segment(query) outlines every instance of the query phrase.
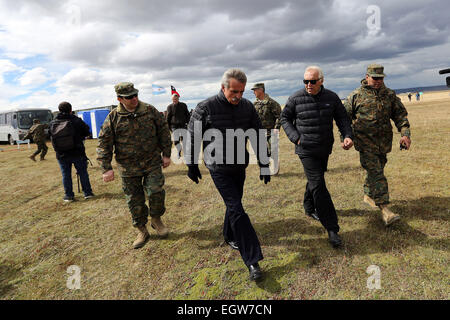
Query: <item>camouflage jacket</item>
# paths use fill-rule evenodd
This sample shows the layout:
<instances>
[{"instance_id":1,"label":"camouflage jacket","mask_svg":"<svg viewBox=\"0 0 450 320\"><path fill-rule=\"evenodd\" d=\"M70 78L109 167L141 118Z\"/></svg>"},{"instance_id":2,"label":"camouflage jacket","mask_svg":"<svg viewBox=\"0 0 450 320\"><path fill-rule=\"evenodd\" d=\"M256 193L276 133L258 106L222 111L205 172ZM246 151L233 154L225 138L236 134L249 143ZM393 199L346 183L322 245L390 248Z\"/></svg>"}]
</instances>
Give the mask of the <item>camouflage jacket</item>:
<instances>
[{"instance_id":1,"label":"camouflage jacket","mask_svg":"<svg viewBox=\"0 0 450 320\"><path fill-rule=\"evenodd\" d=\"M114 150L114 152L120 175L126 177L140 176L162 165L161 153L166 157L170 157L172 143L170 134L167 123L159 111L151 105L139 101L139 105L134 112L128 112L121 103L109 113L103 124L98 138L97 155L97 159L104 172L112 169L111 163Z\"/></svg>"},{"instance_id":2,"label":"camouflage jacket","mask_svg":"<svg viewBox=\"0 0 450 320\"><path fill-rule=\"evenodd\" d=\"M278 102L270 98L268 94L265 94L263 101L257 98L254 104L256 110L262 122L263 128L268 129L274 129L272 128L280 129L281 124L280 121L281 108Z\"/></svg>"},{"instance_id":3,"label":"camouflage jacket","mask_svg":"<svg viewBox=\"0 0 450 320\"><path fill-rule=\"evenodd\" d=\"M410 125L407 116L407 112L401 101L396 95L394 91L384 86L377 90L370 87L364 78L361 82L361 87L353 91L348 97L344 105L349 116L352 122L355 150L380 154L386 154L392 150L393 129L390 120L392 119L394 123L401 135L410 137Z\"/></svg>"},{"instance_id":4,"label":"camouflage jacket","mask_svg":"<svg viewBox=\"0 0 450 320\"><path fill-rule=\"evenodd\" d=\"M32 138L35 143L39 143L47 141L46 140L46 136L45 129L49 128L48 124L34 124L23 138L23 141L27 139Z\"/></svg>"}]
</instances>

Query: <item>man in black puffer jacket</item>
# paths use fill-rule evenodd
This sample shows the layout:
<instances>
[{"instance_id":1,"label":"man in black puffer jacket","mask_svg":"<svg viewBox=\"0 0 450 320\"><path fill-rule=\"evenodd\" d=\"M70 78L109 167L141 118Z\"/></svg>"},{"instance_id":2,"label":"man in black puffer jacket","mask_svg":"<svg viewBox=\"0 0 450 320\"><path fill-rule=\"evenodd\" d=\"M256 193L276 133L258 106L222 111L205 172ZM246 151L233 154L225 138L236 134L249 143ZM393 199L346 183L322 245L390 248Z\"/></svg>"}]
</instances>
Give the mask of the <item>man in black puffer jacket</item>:
<instances>
[{"instance_id":1,"label":"man in black puffer jacket","mask_svg":"<svg viewBox=\"0 0 450 320\"><path fill-rule=\"evenodd\" d=\"M55 119L50 124L49 132L59 165L61 170L64 189L65 191L64 202L70 202L74 201L74 196L71 171L73 163L79 176L84 194L84 198L87 199L94 197L92 190L87 169L87 163L88 159L85 152L85 148L83 142L86 137L90 135L90 130L88 125L78 117L72 114L72 105L68 102L62 102L58 105L59 113ZM69 134L60 134L66 132Z\"/></svg>"},{"instance_id":2,"label":"man in black puffer jacket","mask_svg":"<svg viewBox=\"0 0 450 320\"><path fill-rule=\"evenodd\" d=\"M340 246L342 242L338 234L339 230L338 220L333 202L325 184L324 173L327 169L328 158L331 153L334 141L333 130L333 119L334 119L344 139L342 146L346 151L353 146L351 123L339 97L333 92L323 87L323 72L318 66L310 66L305 71L304 78L305 88L298 91L289 97L281 116L281 123L288 137L295 145L295 151L299 156L304 168L307 181L303 204L306 214L314 219L319 220L328 232L330 243L335 247Z\"/></svg>"},{"instance_id":3,"label":"man in black puffer jacket","mask_svg":"<svg viewBox=\"0 0 450 320\"><path fill-rule=\"evenodd\" d=\"M265 133L258 115L252 103L248 100L242 97L247 80L245 73L238 69L229 69L223 74L221 90L218 94L198 104L191 117L188 127L189 133L185 157L189 168L188 177L198 184L201 175L198 166L198 157L202 140L205 165L210 171L211 177L226 205L223 233L226 242L234 249L239 250L240 254L250 273L250 279L256 281L261 279L262 274L258 263L263 257L259 241L249 218L242 205L242 201L245 178L245 170L249 163L249 154L246 148L248 138L243 136L246 134L255 133L250 141L256 153L261 170L260 179L267 184L270 180Z\"/></svg>"}]
</instances>

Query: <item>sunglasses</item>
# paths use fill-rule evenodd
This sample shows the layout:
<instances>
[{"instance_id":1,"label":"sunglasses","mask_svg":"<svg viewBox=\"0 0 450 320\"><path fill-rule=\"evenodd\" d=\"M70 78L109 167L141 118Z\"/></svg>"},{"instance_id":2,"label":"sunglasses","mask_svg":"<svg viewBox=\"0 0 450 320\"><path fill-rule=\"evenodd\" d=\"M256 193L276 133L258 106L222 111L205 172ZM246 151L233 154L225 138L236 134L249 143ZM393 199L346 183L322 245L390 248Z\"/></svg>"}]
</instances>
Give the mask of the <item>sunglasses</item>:
<instances>
[{"instance_id":1,"label":"sunglasses","mask_svg":"<svg viewBox=\"0 0 450 320\"><path fill-rule=\"evenodd\" d=\"M383 80L383 77L371 77L373 80L378 81Z\"/></svg>"},{"instance_id":2,"label":"sunglasses","mask_svg":"<svg viewBox=\"0 0 450 320\"><path fill-rule=\"evenodd\" d=\"M138 96L137 94L132 94L134 95L128 96L124 97L126 96L121 96L121 98L128 100L130 100Z\"/></svg>"},{"instance_id":3,"label":"sunglasses","mask_svg":"<svg viewBox=\"0 0 450 320\"><path fill-rule=\"evenodd\" d=\"M303 82L306 86L309 82L310 83L314 85L318 82L316 81L320 81L320 79L310 80L305 80L304 78Z\"/></svg>"}]
</instances>

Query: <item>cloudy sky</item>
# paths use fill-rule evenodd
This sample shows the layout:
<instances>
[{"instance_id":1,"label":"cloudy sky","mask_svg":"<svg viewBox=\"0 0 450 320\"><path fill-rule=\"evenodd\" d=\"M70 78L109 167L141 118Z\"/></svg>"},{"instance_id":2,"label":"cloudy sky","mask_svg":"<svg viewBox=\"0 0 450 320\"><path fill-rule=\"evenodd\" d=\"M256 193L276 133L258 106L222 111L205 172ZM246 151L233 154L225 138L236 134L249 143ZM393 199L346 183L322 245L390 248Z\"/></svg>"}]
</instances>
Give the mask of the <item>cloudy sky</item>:
<instances>
[{"instance_id":1,"label":"cloudy sky","mask_svg":"<svg viewBox=\"0 0 450 320\"><path fill-rule=\"evenodd\" d=\"M0 91L0 110L16 107L48 107L55 111L59 102L67 100L77 109L115 104L114 83L131 80L140 91L140 99L153 105L163 112L170 102L170 85L174 86L191 109L200 101L219 92L222 73L230 67L239 67L249 76L245 97L255 100L250 86L256 82L265 82L267 92L283 105L287 97L300 87L305 67L312 64L322 66L325 76L325 86L344 97L353 89L358 86L368 64L376 62L385 65L386 83L391 89L445 84L445 76L438 74L438 70L450 67L450 2L446 0L368 1L344 0L340 1L232 0L151 1L147 0L110 1L104 0L0 0ZM167 94L152 95L152 84L166 87Z\"/></svg>"}]
</instances>

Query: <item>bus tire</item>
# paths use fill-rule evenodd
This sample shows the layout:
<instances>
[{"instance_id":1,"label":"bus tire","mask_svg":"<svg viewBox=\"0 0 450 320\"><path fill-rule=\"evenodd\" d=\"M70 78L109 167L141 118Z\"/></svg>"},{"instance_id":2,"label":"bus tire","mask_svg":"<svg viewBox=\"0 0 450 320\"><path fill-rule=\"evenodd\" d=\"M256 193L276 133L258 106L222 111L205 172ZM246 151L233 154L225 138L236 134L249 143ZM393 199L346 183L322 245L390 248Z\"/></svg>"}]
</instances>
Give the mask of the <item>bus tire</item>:
<instances>
[{"instance_id":1,"label":"bus tire","mask_svg":"<svg viewBox=\"0 0 450 320\"><path fill-rule=\"evenodd\" d=\"M10 145L14 145L15 143L15 142L12 136L10 135L9 134L8 140L10 144Z\"/></svg>"}]
</instances>

